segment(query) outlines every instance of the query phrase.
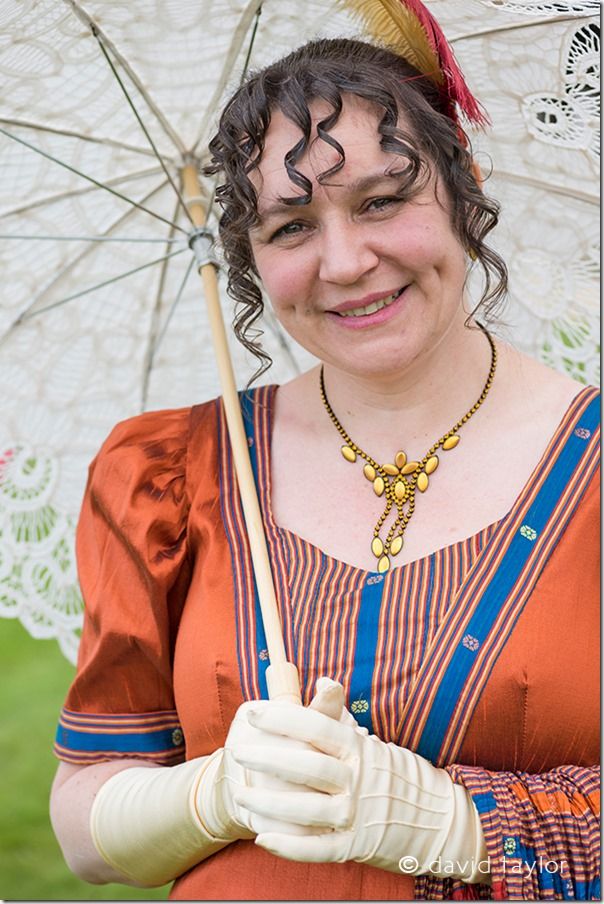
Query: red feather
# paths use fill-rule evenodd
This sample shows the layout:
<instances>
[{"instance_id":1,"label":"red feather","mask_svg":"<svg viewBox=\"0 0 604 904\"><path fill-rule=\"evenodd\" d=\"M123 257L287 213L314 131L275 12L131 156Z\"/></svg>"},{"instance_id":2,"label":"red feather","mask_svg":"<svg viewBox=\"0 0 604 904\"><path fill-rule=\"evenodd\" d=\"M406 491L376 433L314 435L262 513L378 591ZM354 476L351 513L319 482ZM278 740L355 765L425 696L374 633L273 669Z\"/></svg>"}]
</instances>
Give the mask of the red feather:
<instances>
[{"instance_id":1,"label":"red feather","mask_svg":"<svg viewBox=\"0 0 604 904\"><path fill-rule=\"evenodd\" d=\"M453 51L437 21L420 0L400 0L401 4L407 7L416 17L422 26L428 38L430 44L438 57L442 74L444 78L444 84L441 89L448 114L452 119L457 120L455 105L456 103L469 121L477 125L484 126L489 124L489 118L469 88L454 55Z\"/></svg>"}]
</instances>

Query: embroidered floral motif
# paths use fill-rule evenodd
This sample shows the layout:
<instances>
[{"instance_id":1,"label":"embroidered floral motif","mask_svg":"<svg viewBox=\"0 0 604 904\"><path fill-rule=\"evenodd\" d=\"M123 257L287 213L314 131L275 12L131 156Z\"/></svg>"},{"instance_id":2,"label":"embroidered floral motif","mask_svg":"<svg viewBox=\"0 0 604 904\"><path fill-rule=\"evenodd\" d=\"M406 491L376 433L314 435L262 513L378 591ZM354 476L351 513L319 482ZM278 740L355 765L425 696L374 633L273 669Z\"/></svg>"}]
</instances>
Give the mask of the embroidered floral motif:
<instances>
[{"instance_id":1,"label":"embroidered floral motif","mask_svg":"<svg viewBox=\"0 0 604 904\"><path fill-rule=\"evenodd\" d=\"M466 634L462 639L462 643L464 647L471 651L476 651L480 646L479 640L470 634Z\"/></svg>"},{"instance_id":2,"label":"embroidered floral motif","mask_svg":"<svg viewBox=\"0 0 604 904\"><path fill-rule=\"evenodd\" d=\"M367 579L367 585L372 585L381 583L383 581L384 577L383 575L373 575Z\"/></svg>"},{"instance_id":3,"label":"embroidered floral motif","mask_svg":"<svg viewBox=\"0 0 604 904\"><path fill-rule=\"evenodd\" d=\"M520 534L527 539L531 541L535 540L537 536L537 532L527 524L521 526L520 530Z\"/></svg>"},{"instance_id":4,"label":"embroidered floral motif","mask_svg":"<svg viewBox=\"0 0 604 904\"><path fill-rule=\"evenodd\" d=\"M19 619L26 629L35 637L56 638L64 655L75 665L82 623L83 603L77 579L74 545L76 519L56 504L64 478L58 458L47 449L8 442L0 450L0 616Z\"/></svg>"},{"instance_id":5,"label":"embroidered floral motif","mask_svg":"<svg viewBox=\"0 0 604 904\"><path fill-rule=\"evenodd\" d=\"M182 730L179 727L173 730L171 737L172 743L174 747L180 746L183 742L184 738Z\"/></svg>"},{"instance_id":6,"label":"embroidered floral motif","mask_svg":"<svg viewBox=\"0 0 604 904\"><path fill-rule=\"evenodd\" d=\"M267 649L264 649L260 650L258 655L261 660L265 661L269 659L269 653Z\"/></svg>"},{"instance_id":7,"label":"embroidered floral motif","mask_svg":"<svg viewBox=\"0 0 604 904\"><path fill-rule=\"evenodd\" d=\"M516 840L510 836L505 838L503 842L503 850L506 855L510 856L516 853Z\"/></svg>"},{"instance_id":8,"label":"embroidered floral motif","mask_svg":"<svg viewBox=\"0 0 604 904\"><path fill-rule=\"evenodd\" d=\"M351 712L356 714L363 713L367 712L369 708L368 700L363 699L359 699L351 702Z\"/></svg>"},{"instance_id":9,"label":"embroidered floral motif","mask_svg":"<svg viewBox=\"0 0 604 904\"><path fill-rule=\"evenodd\" d=\"M578 437L585 440L590 438L591 434L591 431L585 428L579 427L575 429L574 434Z\"/></svg>"}]
</instances>

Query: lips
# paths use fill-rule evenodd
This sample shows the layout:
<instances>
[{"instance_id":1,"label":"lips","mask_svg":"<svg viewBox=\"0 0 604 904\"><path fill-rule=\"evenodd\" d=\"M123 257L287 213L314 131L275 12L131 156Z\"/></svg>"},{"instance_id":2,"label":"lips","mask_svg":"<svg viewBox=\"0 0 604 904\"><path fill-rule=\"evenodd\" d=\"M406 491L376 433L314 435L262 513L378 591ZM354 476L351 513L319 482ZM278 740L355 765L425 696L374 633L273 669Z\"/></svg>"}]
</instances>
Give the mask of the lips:
<instances>
[{"instance_id":1,"label":"lips","mask_svg":"<svg viewBox=\"0 0 604 904\"><path fill-rule=\"evenodd\" d=\"M401 311L407 305L408 291L412 286L408 285L385 296L377 293L369 300L363 298L361 306L358 301L341 305L339 311L333 310L325 312L326 318L339 329L343 329L349 332L371 330L389 322L394 318L398 317Z\"/></svg>"},{"instance_id":2,"label":"lips","mask_svg":"<svg viewBox=\"0 0 604 904\"><path fill-rule=\"evenodd\" d=\"M406 287L402 287L389 293L375 293L362 299L355 301L346 302L328 312L343 317L353 317L357 318L370 316L390 305L399 298Z\"/></svg>"}]
</instances>

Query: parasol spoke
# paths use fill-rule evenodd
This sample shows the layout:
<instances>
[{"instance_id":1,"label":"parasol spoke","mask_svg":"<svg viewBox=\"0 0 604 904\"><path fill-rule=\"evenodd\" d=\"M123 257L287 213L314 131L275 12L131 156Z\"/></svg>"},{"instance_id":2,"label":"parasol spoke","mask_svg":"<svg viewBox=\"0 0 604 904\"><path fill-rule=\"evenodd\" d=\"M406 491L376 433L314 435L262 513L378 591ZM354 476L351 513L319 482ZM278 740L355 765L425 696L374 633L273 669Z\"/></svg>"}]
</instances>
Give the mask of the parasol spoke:
<instances>
[{"instance_id":1,"label":"parasol spoke","mask_svg":"<svg viewBox=\"0 0 604 904\"><path fill-rule=\"evenodd\" d=\"M58 301L20 316L14 325L18 325L32 318L48 311L64 305L72 301L90 294L99 289L122 280L136 273L140 272L165 260L181 254L188 250L187 248L180 248L156 259L145 263L137 267L82 290Z\"/></svg>"},{"instance_id":2,"label":"parasol spoke","mask_svg":"<svg viewBox=\"0 0 604 904\"><path fill-rule=\"evenodd\" d=\"M189 278L195 264L195 258L192 256L173 302L169 310L164 323L161 329L153 342L149 344L145 364L143 379L143 385L141 401L142 406L142 410L146 410L151 372L153 367L154 360L166 334L170 323L184 292Z\"/></svg>"},{"instance_id":3,"label":"parasol spoke","mask_svg":"<svg viewBox=\"0 0 604 904\"><path fill-rule=\"evenodd\" d=\"M95 251L95 244L90 244L78 254L60 270L54 274L53 278L41 288L32 300L0 337L0 345L2 345L23 320L27 319L41 299L79 264ZM135 214L135 208L131 208L115 219L105 230L103 235L108 236L125 223ZM155 186L142 200L146 202L165 187L166 183L162 182L159 186Z\"/></svg>"},{"instance_id":4,"label":"parasol spoke","mask_svg":"<svg viewBox=\"0 0 604 904\"><path fill-rule=\"evenodd\" d=\"M149 149L142 146L131 145L108 137L87 135L82 132L74 130L61 129L40 123L16 118L4 117L0 117L0 123L21 128L28 129L37 132L70 138L74 138L80 141L87 142L126 151L132 153L153 157L153 152Z\"/></svg>"},{"instance_id":5,"label":"parasol spoke","mask_svg":"<svg viewBox=\"0 0 604 904\"><path fill-rule=\"evenodd\" d=\"M119 198L125 201L132 206L153 217L162 221L168 225L174 225L175 228L186 234L186 230L179 226L171 222L159 214L141 205L132 199L110 187L107 183L103 183L86 174L67 163L51 155L32 144L0 127L0 132L15 141L23 145L38 154L68 170L92 183L99 188L104 189Z\"/></svg>"},{"instance_id":6,"label":"parasol spoke","mask_svg":"<svg viewBox=\"0 0 604 904\"><path fill-rule=\"evenodd\" d=\"M504 170L499 169L493 173L493 178L500 178L532 186L545 191L550 194L555 194L582 201L590 205L599 206L600 202L598 195L591 195L576 188L571 188L561 185L554 184L538 179Z\"/></svg>"},{"instance_id":7,"label":"parasol spoke","mask_svg":"<svg viewBox=\"0 0 604 904\"><path fill-rule=\"evenodd\" d=\"M148 344L145 354L145 362L143 372L143 384L141 398L142 410L146 410L146 405L151 369L155 350L161 306L167 275L168 260L166 258L161 267L160 274L157 286L157 290L151 318L151 325ZM173 219L177 220L179 202L177 202L173 213ZM173 232L171 229L166 240L168 242L173 236Z\"/></svg>"},{"instance_id":8,"label":"parasol spoke","mask_svg":"<svg viewBox=\"0 0 604 904\"><path fill-rule=\"evenodd\" d=\"M42 207L48 207L55 203L70 199L84 196L93 192L98 191L98 187L94 185L89 185L81 188L65 191L40 199L36 199L18 207L9 209L0 214L0 219L18 215L33 209L37 211ZM120 176L106 182L103 187L110 185L117 185L137 179L146 178L161 173L160 167L155 166L154 167ZM162 186L166 183L161 182Z\"/></svg>"},{"instance_id":9,"label":"parasol spoke","mask_svg":"<svg viewBox=\"0 0 604 904\"><path fill-rule=\"evenodd\" d=\"M193 152L197 153L200 144L203 140L210 118L218 107L220 100L231 77L235 62L240 52L245 37L249 30L251 21L255 16L257 25L262 6L262 0L252 0L241 14L239 22L233 33L232 39L228 50L225 56L225 61L221 76L217 81L213 94L207 105L207 112L201 124L197 139L193 146ZM255 29L252 35L255 39L257 29Z\"/></svg>"},{"instance_id":10,"label":"parasol spoke","mask_svg":"<svg viewBox=\"0 0 604 904\"><path fill-rule=\"evenodd\" d=\"M243 67L240 78L240 84L242 84L247 72L249 65L259 25L260 16L262 9L262 1L254 13L254 22L250 39ZM215 200L215 196L218 183L218 175L212 180L212 186L208 201L208 216L210 211L213 207ZM201 139L198 139L195 146L197 147Z\"/></svg>"},{"instance_id":11,"label":"parasol spoke","mask_svg":"<svg viewBox=\"0 0 604 904\"><path fill-rule=\"evenodd\" d=\"M175 182L156 146L156 145L135 105L133 100L115 66L95 26L93 33L97 41L101 51L107 62L126 99L127 102L139 124L154 154L161 166L178 199L180 205L192 226L194 226L193 220L179 188ZM175 213L175 219L178 211L178 204Z\"/></svg>"},{"instance_id":12,"label":"parasol spoke","mask_svg":"<svg viewBox=\"0 0 604 904\"><path fill-rule=\"evenodd\" d=\"M0 239L5 240L49 241L82 241L98 243L106 242L129 243L173 244L184 241L179 238L172 238L168 239L162 238L141 238L135 237L131 238L123 236L113 237L87 236L66 236L32 235L6 234L0 234Z\"/></svg>"},{"instance_id":13,"label":"parasol spoke","mask_svg":"<svg viewBox=\"0 0 604 904\"><path fill-rule=\"evenodd\" d=\"M96 39L102 38L103 45L111 51L112 55L120 65L140 94L166 135L182 155L186 155L186 149L179 135L174 130L165 116L153 100L149 93L129 63L102 29L83 8L77 0L64 0L72 9L74 13L84 24L88 26Z\"/></svg>"},{"instance_id":14,"label":"parasol spoke","mask_svg":"<svg viewBox=\"0 0 604 904\"><path fill-rule=\"evenodd\" d=\"M242 85L247 73L259 25L260 16L262 11L262 2L256 11L248 48L241 75L239 84Z\"/></svg>"},{"instance_id":15,"label":"parasol spoke","mask_svg":"<svg viewBox=\"0 0 604 904\"><path fill-rule=\"evenodd\" d=\"M524 28L528 26L548 26L554 23L577 20L577 15L570 15L562 14L558 16L540 17L528 22L525 20L513 23L508 23L497 26L492 26L482 29L474 29L470 32L458 34L448 40L452 44L461 41L465 41L501 33L505 33Z\"/></svg>"}]
</instances>

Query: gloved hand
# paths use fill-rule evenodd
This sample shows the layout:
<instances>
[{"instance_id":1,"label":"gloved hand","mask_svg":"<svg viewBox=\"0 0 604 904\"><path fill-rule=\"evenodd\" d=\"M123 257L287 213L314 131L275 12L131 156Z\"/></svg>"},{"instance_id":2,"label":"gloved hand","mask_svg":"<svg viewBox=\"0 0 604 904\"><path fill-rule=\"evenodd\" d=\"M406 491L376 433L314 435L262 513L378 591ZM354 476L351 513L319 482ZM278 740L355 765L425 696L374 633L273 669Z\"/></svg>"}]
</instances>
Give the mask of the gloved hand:
<instances>
[{"instance_id":1,"label":"gloved hand","mask_svg":"<svg viewBox=\"0 0 604 904\"><path fill-rule=\"evenodd\" d=\"M279 791L285 792L300 791L300 784L304 782L304 775L298 776L298 782L293 788L288 779L284 781L277 775L270 776L264 771L248 771L238 760L239 750L252 751L256 762L274 762L275 755L288 761L292 770L297 752L311 750L306 743L280 735L268 735L254 726L248 715L275 708L280 712L281 703L266 701L249 701L240 706L232 722L224 747L212 756L195 789L196 808L198 816L210 835L227 841L254 837L259 831L281 831L299 834L305 830L275 819L272 814L256 815L237 804L237 793L248 787L259 789L261 793ZM339 719L345 711L341 686L328 679L320 679L310 708L330 719ZM332 790L334 786L326 781L324 791ZM298 713L302 708L289 703Z\"/></svg>"},{"instance_id":2,"label":"gloved hand","mask_svg":"<svg viewBox=\"0 0 604 904\"><path fill-rule=\"evenodd\" d=\"M310 708L301 709L286 703L263 709L250 708L246 715L252 726L266 733L266 743L253 747L242 745L233 753L238 763L249 770L279 777L283 781L307 786L303 792L258 791L251 781L235 795L241 814L245 808L251 814L270 815L289 824L323 829L322 833L296 837L282 832L262 832L255 842L278 856L296 860L315 862L340 862L353 860L391 871L418 875L430 872L446 877L455 876L469 882L489 880L483 871L487 855L479 817L468 791L453 782L447 772L408 750L383 741L361 729L347 710L337 722ZM315 750L293 750L285 756L270 744L269 737L285 737L310 744Z\"/></svg>"},{"instance_id":3,"label":"gloved hand","mask_svg":"<svg viewBox=\"0 0 604 904\"><path fill-rule=\"evenodd\" d=\"M288 758L297 750L308 751L308 745L302 742L267 734L251 725L248 719L249 711L264 712L281 704L267 701L254 701L242 705L237 712L224 746L209 756L200 757L172 767L129 767L111 776L98 790L90 814L91 838L98 853L113 869L129 880L144 886L161 885L173 879L233 841L253 837L259 829L286 831L309 831L255 815L237 805L235 796L253 782L259 794L261 785L272 784L271 793L292 791L292 786L282 782L276 783L257 772L251 773L237 761L239 747L254 752L256 759L274 758L273 746ZM323 718L340 717L342 706L341 693L328 685L318 693L311 704L316 712L328 713ZM302 706L292 706L296 711L303 712Z\"/></svg>"}]
</instances>

